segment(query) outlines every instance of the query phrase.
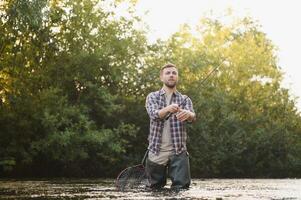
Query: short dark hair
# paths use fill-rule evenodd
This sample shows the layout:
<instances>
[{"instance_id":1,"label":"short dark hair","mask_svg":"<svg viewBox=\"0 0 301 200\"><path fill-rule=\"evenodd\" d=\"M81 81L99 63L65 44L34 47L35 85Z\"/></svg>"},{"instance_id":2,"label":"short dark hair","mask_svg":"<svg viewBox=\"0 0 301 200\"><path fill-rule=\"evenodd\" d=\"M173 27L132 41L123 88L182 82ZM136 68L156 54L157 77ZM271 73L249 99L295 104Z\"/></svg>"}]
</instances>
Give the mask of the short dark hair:
<instances>
[{"instance_id":1,"label":"short dark hair","mask_svg":"<svg viewBox=\"0 0 301 200\"><path fill-rule=\"evenodd\" d=\"M165 64L162 68L161 66L160 73L161 74L165 68L169 68L173 67L177 69L176 65L175 65L171 63L167 63L169 64Z\"/></svg>"}]
</instances>

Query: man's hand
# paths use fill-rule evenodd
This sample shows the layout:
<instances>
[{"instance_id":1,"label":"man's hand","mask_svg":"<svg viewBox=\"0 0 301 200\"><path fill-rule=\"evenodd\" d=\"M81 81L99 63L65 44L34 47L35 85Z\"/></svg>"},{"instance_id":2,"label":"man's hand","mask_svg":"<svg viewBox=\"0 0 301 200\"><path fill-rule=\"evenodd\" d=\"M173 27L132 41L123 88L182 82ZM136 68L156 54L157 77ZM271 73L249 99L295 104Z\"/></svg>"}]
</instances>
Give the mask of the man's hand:
<instances>
[{"instance_id":1,"label":"man's hand","mask_svg":"<svg viewBox=\"0 0 301 200\"><path fill-rule=\"evenodd\" d=\"M182 122L186 120L192 121L194 118L194 116L195 114L188 110L180 109L179 108L179 112L176 116L177 119Z\"/></svg>"},{"instance_id":2,"label":"man's hand","mask_svg":"<svg viewBox=\"0 0 301 200\"><path fill-rule=\"evenodd\" d=\"M165 107L159 111L159 116L161 119L165 117L170 113L174 113L178 112L180 108L179 108L178 104L172 104L170 105Z\"/></svg>"},{"instance_id":3,"label":"man's hand","mask_svg":"<svg viewBox=\"0 0 301 200\"><path fill-rule=\"evenodd\" d=\"M179 108L178 104L170 104L170 105L166 107L167 111L171 113L175 113L179 111L180 108Z\"/></svg>"}]
</instances>

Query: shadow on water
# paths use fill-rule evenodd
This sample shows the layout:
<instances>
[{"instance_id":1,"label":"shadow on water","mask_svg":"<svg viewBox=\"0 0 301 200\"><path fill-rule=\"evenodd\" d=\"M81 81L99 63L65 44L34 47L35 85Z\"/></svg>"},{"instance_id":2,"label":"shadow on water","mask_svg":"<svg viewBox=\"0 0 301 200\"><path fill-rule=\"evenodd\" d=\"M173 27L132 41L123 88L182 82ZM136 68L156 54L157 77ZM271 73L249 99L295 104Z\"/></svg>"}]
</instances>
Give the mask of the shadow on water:
<instances>
[{"instance_id":1,"label":"shadow on water","mask_svg":"<svg viewBox=\"0 0 301 200\"><path fill-rule=\"evenodd\" d=\"M115 189L114 184L114 180L110 179L57 179L55 180L0 180L0 199L16 199L20 200L31 199L43 200L50 199L131 199L217 199L281 199L285 200L292 199L301 199L301 179L212 179L202 180L194 179L190 189L177 191L171 190L167 187L160 190L153 191L144 188L134 189L122 192Z\"/></svg>"}]
</instances>

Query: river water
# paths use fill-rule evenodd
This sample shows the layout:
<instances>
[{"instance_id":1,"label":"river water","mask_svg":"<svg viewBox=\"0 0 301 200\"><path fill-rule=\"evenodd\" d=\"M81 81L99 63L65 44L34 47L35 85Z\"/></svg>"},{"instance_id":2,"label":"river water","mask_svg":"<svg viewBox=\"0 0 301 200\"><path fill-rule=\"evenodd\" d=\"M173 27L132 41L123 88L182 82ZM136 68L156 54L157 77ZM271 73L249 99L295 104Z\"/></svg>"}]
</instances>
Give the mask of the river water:
<instances>
[{"instance_id":1,"label":"river water","mask_svg":"<svg viewBox=\"0 0 301 200\"><path fill-rule=\"evenodd\" d=\"M97 199L212 199L216 200L227 199L261 199L286 200L301 199L301 179L193 179L190 189L176 192L169 190L170 182L162 191L151 191L144 189L139 189L122 192L116 190L114 186L114 180L110 179L63 179L41 180L8 180L0 179L0 199L36 199L40 200L53 199L88 199L92 200Z\"/></svg>"}]
</instances>

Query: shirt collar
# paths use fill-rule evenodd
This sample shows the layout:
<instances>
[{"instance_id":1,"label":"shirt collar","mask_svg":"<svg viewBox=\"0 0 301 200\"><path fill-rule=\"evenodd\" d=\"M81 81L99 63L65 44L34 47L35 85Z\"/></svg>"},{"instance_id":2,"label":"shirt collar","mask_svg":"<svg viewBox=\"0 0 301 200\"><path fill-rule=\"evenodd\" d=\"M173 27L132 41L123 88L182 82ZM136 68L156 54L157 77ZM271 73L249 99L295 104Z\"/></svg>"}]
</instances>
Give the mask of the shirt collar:
<instances>
[{"instance_id":1,"label":"shirt collar","mask_svg":"<svg viewBox=\"0 0 301 200\"><path fill-rule=\"evenodd\" d=\"M166 92L162 87L160 91L159 90L159 95L164 95ZM177 90L173 93L175 96L179 96L180 94Z\"/></svg>"}]
</instances>

